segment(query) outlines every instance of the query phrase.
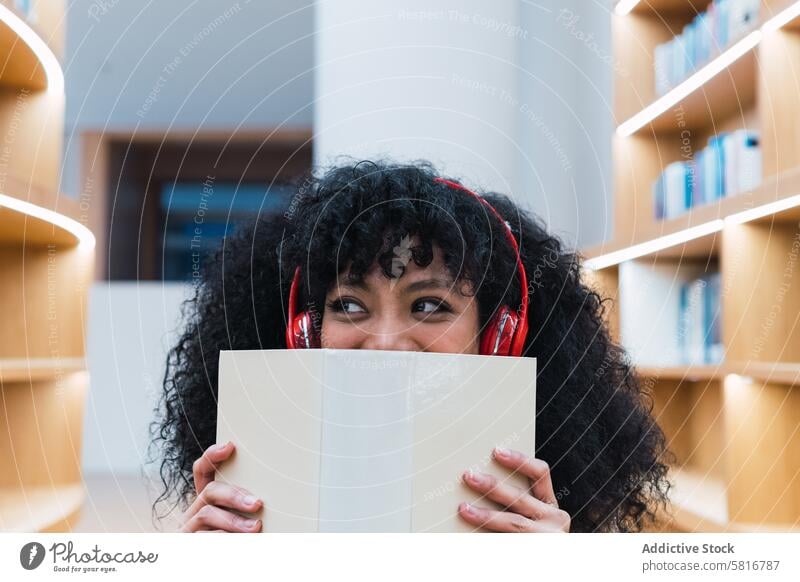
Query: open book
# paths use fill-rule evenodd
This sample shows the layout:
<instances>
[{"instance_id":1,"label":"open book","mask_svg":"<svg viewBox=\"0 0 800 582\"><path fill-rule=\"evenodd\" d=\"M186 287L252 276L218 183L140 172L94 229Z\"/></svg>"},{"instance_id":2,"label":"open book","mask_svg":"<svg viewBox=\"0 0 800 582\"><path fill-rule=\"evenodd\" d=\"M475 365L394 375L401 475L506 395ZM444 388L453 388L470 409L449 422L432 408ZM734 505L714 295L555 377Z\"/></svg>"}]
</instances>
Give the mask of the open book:
<instances>
[{"instance_id":1,"label":"open book","mask_svg":"<svg viewBox=\"0 0 800 582\"><path fill-rule=\"evenodd\" d=\"M536 360L529 358L384 351L315 349L291 350L222 351L220 355L217 442L233 441L237 446L235 454L219 468L217 478L246 488L264 500L264 508L255 515L262 519L265 532L396 532L425 531L450 532L475 530L456 513L460 502L465 501L488 507L498 507L463 484L460 476L468 469L491 473L521 488L529 487L527 478L500 465L490 456L495 445L534 454Z\"/></svg>"}]
</instances>

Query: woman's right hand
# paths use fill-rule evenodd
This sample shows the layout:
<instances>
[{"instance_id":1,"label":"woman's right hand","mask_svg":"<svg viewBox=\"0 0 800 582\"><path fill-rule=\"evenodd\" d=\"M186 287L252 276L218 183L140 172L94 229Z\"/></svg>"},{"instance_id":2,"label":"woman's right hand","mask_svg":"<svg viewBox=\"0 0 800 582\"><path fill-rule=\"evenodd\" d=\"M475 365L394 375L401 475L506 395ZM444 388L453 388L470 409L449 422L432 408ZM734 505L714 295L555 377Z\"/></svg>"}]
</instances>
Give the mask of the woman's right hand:
<instances>
[{"instance_id":1,"label":"woman's right hand","mask_svg":"<svg viewBox=\"0 0 800 582\"><path fill-rule=\"evenodd\" d=\"M204 531L251 533L260 531L262 526L261 520L242 517L230 510L237 510L244 513L251 513L258 510L263 502L244 489L236 486L219 482L214 480L216 465L230 457L235 448L232 442L209 446L193 465L193 472L196 494L195 500L183 515L181 532L206 532Z\"/></svg>"}]
</instances>

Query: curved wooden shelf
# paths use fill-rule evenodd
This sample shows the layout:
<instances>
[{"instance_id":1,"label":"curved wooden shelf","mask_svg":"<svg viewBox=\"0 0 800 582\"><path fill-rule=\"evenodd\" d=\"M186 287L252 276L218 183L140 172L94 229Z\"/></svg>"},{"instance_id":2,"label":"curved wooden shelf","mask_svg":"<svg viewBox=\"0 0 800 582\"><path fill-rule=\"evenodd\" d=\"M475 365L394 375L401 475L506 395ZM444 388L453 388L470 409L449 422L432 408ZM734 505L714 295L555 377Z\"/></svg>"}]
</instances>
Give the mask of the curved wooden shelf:
<instances>
[{"instance_id":1,"label":"curved wooden shelf","mask_svg":"<svg viewBox=\"0 0 800 582\"><path fill-rule=\"evenodd\" d=\"M86 362L84 358L63 358L59 359L39 358L32 358L28 359L0 359L0 387L10 384L35 382L55 379L64 374L82 371L86 369Z\"/></svg>"},{"instance_id":2,"label":"curved wooden shelf","mask_svg":"<svg viewBox=\"0 0 800 582\"><path fill-rule=\"evenodd\" d=\"M23 489L15 488L0 488L0 529L4 532L40 532L68 530L75 521L84 498L84 486L80 483L66 485L44 486L27 486Z\"/></svg>"},{"instance_id":3,"label":"curved wooden shelf","mask_svg":"<svg viewBox=\"0 0 800 582\"><path fill-rule=\"evenodd\" d=\"M88 230L79 223L80 211L78 203L74 200L57 192L53 192L34 185L27 185L9 176L4 180L4 191L0 191L0 223L4 226L0 231L0 244L16 244L23 243L30 246L44 246L51 243L66 246L72 246L81 242L81 236L87 239L92 238ZM13 199L4 201L5 197Z\"/></svg>"},{"instance_id":4,"label":"curved wooden shelf","mask_svg":"<svg viewBox=\"0 0 800 582\"><path fill-rule=\"evenodd\" d=\"M0 9L0 55L4 55L0 64L0 85L33 90L41 90L46 88L48 83L45 68L41 62L40 57L8 22L3 19L4 12L3 8L11 12L21 19L24 18L12 7L3 5Z\"/></svg>"}]
</instances>

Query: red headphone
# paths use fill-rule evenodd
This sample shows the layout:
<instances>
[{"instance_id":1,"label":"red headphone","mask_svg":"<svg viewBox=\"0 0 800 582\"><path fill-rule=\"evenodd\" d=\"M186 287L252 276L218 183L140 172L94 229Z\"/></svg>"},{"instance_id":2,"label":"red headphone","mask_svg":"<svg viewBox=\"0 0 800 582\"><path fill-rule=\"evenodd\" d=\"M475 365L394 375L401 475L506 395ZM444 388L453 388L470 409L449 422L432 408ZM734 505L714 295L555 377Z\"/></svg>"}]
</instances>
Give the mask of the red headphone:
<instances>
[{"instance_id":1,"label":"red headphone","mask_svg":"<svg viewBox=\"0 0 800 582\"><path fill-rule=\"evenodd\" d=\"M518 244L508 224L502 217L485 199L458 183L435 177L435 181L465 192L477 199L503 224L507 239L515 251L520 283L522 302L518 311L513 310L506 305L501 306L491 318L480 338L480 355L521 356L528 330L527 314L528 310L527 276L521 260ZM288 349L319 348L321 344L321 339L315 323L315 314L309 311L297 312L297 305L301 274L299 265L295 270L289 293L288 310L288 319L286 331L286 343Z\"/></svg>"}]
</instances>

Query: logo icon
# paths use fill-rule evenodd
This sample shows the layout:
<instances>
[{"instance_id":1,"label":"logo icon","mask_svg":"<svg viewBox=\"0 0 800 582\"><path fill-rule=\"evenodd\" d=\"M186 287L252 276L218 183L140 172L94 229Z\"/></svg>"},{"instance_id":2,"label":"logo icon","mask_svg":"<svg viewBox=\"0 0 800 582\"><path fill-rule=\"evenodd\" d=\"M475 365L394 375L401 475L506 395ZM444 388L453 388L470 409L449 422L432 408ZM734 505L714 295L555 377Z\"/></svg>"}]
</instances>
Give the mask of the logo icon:
<instances>
[{"instance_id":1,"label":"logo icon","mask_svg":"<svg viewBox=\"0 0 800 582\"><path fill-rule=\"evenodd\" d=\"M23 568L27 570L33 570L41 565L45 557L45 549L43 545L37 542L29 542L23 546L20 552L20 562Z\"/></svg>"},{"instance_id":2,"label":"logo icon","mask_svg":"<svg viewBox=\"0 0 800 582\"><path fill-rule=\"evenodd\" d=\"M410 235L405 235L392 250L393 256L391 263L391 270L392 278L389 284L390 289L393 289L399 279L404 273L407 266L413 258L412 241Z\"/></svg>"}]
</instances>

